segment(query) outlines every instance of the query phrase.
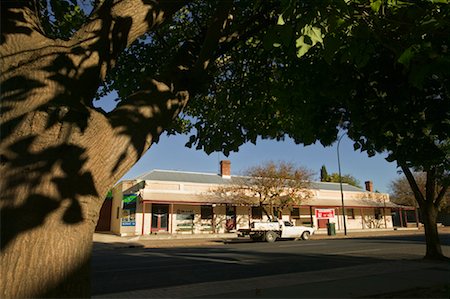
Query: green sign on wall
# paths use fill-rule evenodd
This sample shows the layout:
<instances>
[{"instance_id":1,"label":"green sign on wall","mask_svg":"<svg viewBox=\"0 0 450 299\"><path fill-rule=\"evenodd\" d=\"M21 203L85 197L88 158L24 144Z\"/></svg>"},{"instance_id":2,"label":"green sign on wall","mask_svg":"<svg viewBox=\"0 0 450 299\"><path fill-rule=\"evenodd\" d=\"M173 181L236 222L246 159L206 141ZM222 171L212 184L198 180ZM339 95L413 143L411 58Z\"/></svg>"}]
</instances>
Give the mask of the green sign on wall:
<instances>
[{"instance_id":1,"label":"green sign on wall","mask_svg":"<svg viewBox=\"0 0 450 299\"><path fill-rule=\"evenodd\" d=\"M136 206L138 195L136 194L125 194L123 195L122 206L122 226L135 226L135 220Z\"/></svg>"}]
</instances>

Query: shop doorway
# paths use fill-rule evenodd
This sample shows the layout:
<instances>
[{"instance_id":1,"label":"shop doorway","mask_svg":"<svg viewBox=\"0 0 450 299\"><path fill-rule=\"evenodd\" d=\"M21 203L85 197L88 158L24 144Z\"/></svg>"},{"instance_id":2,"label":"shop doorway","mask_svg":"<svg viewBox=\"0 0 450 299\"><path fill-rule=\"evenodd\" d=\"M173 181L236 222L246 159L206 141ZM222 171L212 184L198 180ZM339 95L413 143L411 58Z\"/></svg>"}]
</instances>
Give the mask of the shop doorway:
<instances>
[{"instance_id":1,"label":"shop doorway","mask_svg":"<svg viewBox=\"0 0 450 299\"><path fill-rule=\"evenodd\" d=\"M236 207L234 206L226 206L226 229L228 232L232 230L236 229Z\"/></svg>"},{"instance_id":2,"label":"shop doorway","mask_svg":"<svg viewBox=\"0 0 450 299\"><path fill-rule=\"evenodd\" d=\"M327 228L327 223L328 225L329 221L328 219L320 219L316 220L318 221L318 226L319 230L321 228Z\"/></svg>"},{"instance_id":3,"label":"shop doorway","mask_svg":"<svg viewBox=\"0 0 450 299\"><path fill-rule=\"evenodd\" d=\"M104 202L101 208L99 216L99 219L96 226L95 231L110 231L111 221L112 202L112 198L108 197L107 197Z\"/></svg>"},{"instance_id":4,"label":"shop doorway","mask_svg":"<svg viewBox=\"0 0 450 299\"><path fill-rule=\"evenodd\" d=\"M167 204L152 204L152 209L151 228L151 232L166 232L168 231L169 209L169 205Z\"/></svg>"}]
</instances>

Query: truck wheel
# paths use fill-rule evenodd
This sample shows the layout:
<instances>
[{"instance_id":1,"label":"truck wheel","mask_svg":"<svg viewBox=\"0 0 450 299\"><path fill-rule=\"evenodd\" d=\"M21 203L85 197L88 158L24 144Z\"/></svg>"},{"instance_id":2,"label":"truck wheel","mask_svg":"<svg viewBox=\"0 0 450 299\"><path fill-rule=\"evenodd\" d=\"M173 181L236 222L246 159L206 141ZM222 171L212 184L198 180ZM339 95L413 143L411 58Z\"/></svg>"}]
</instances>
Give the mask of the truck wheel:
<instances>
[{"instance_id":1,"label":"truck wheel","mask_svg":"<svg viewBox=\"0 0 450 299\"><path fill-rule=\"evenodd\" d=\"M304 231L301 237L303 240L308 240L310 237L310 233L309 231L305 231L305 233Z\"/></svg>"},{"instance_id":2,"label":"truck wheel","mask_svg":"<svg viewBox=\"0 0 450 299\"><path fill-rule=\"evenodd\" d=\"M270 243L272 243L276 241L277 237L278 237L276 233L272 231L268 231L265 235L265 240Z\"/></svg>"}]
</instances>

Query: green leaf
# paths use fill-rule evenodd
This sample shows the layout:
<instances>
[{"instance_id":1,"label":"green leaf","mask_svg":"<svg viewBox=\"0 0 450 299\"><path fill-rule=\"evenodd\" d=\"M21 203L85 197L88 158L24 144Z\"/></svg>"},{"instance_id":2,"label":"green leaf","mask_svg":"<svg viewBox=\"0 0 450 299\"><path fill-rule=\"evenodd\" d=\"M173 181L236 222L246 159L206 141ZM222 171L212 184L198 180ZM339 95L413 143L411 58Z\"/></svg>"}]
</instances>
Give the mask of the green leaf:
<instances>
[{"instance_id":1,"label":"green leaf","mask_svg":"<svg viewBox=\"0 0 450 299\"><path fill-rule=\"evenodd\" d=\"M298 48L297 53L297 57L299 58L303 56L308 52L311 47L312 46L304 42L305 37L303 35L296 40L296 48Z\"/></svg>"},{"instance_id":2,"label":"green leaf","mask_svg":"<svg viewBox=\"0 0 450 299\"><path fill-rule=\"evenodd\" d=\"M323 43L323 36L320 28L315 26L307 25L300 31L304 34L303 35L307 36L311 39L313 47L316 43Z\"/></svg>"},{"instance_id":3,"label":"green leaf","mask_svg":"<svg viewBox=\"0 0 450 299\"><path fill-rule=\"evenodd\" d=\"M371 4L370 5L373 11L377 13L378 13L380 9L382 4L382 0L371 0Z\"/></svg>"},{"instance_id":4,"label":"green leaf","mask_svg":"<svg viewBox=\"0 0 450 299\"><path fill-rule=\"evenodd\" d=\"M398 62L406 66L409 66L410 62L415 55L415 52L412 47L409 47L402 53L398 59Z\"/></svg>"},{"instance_id":5,"label":"green leaf","mask_svg":"<svg viewBox=\"0 0 450 299\"><path fill-rule=\"evenodd\" d=\"M315 46L318 43L323 43L323 35L320 28L311 25L307 25L300 31L303 35L296 39L296 48L298 48L297 53L297 57L301 57L307 53L311 47Z\"/></svg>"}]
</instances>

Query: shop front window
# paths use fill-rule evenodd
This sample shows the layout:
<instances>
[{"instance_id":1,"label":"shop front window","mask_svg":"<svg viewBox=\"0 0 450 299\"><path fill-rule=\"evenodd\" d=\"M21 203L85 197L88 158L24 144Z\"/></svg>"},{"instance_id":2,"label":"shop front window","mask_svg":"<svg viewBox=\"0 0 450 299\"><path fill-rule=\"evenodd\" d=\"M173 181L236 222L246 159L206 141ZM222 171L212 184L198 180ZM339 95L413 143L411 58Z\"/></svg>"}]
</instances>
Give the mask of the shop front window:
<instances>
[{"instance_id":1,"label":"shop front window","mask_svg":"<svg viewBox=\"0 0 450 299\"><path fill-rule=\"evenodd\" d=\"M201 219L212 219L213 217L213 210L212 206L206 205L202 205L201 208Z\"/></svg>"},{"instance_id":2,"label":"shop front window","mask_svg":"<svg viewBox=\"0 0 450 299\"><path fill-rule=\"evenodd\" d=\"M252 207L251 214L252 212L252 218L255 219L262 219L262 208L260 207Z\"/></svg>"}]
</instances>

